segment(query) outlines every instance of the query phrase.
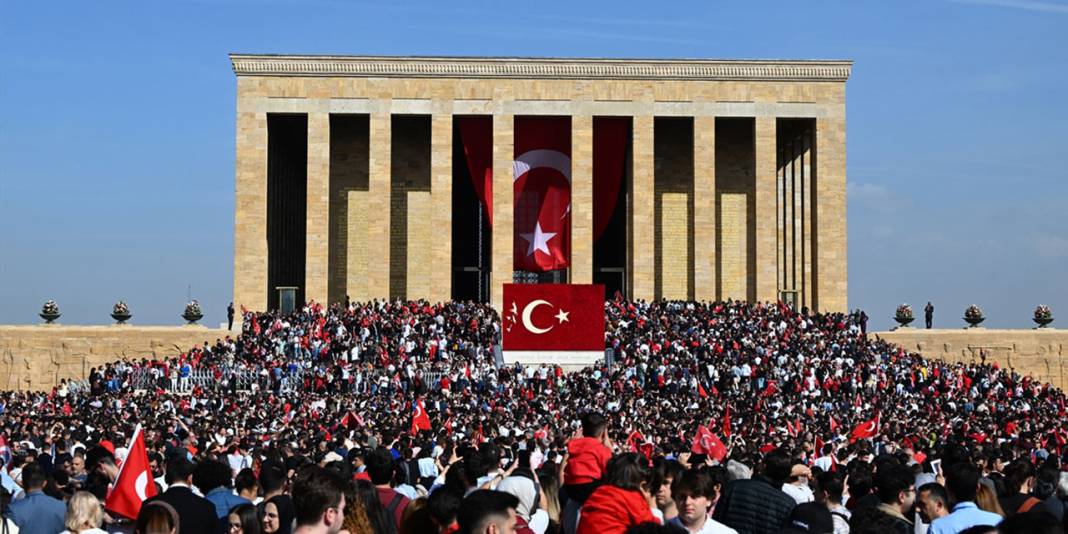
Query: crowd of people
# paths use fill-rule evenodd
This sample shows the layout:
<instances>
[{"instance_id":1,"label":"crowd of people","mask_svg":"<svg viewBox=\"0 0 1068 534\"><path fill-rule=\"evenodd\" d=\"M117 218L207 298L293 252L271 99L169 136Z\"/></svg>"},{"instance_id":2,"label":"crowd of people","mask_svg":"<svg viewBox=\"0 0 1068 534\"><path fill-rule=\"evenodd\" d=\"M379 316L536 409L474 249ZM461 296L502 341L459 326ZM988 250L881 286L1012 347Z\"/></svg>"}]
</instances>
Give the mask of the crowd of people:
<instances>
[{"instance_id":1,"label":"crowd of people","mask_svg":"<svg viewBox=\"0 0 1068 534\"><path fill-rule=\"evenodd\" d=\"M991 361L960 363L930 361L866 334L861 315L817 314L779 304L607 301L605 343L614 360L569 373L556 366L497 365L493 356L501 325L494 309L479 303L374 302L324 307L312 303L291 314L243 312L240 335L205 343L173 358L119 361L91 372L87 385L60 384L50 393L0 392L0 482L6 527L26 532L228 532L479 533L800 532L854 533L1063 532L1068 476L1060 470L1068 454L1064 392ZM135 426L141 426L159 496L146 501L137 517L122 517L101 507L129 450ZM187 383L196 374L211 376L210 384Z\"/></svg>"}]
</instances>

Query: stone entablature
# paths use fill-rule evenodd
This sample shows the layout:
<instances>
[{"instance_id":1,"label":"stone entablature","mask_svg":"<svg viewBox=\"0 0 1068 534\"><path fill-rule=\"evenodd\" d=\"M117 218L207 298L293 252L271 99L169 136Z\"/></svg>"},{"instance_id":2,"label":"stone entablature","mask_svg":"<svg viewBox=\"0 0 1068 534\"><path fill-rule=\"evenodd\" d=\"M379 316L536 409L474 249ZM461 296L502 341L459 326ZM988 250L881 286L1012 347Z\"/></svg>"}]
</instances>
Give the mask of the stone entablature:
<instances>
[{"instance_id":1,"label":"stone entablature","mask_svg":"<svg viewBox=\"0 0 1068 534\"><path fill-rule=\"evenodd\" d=\"M328 76L434 78L511 78L624 80L771 81L816 81L845 82L851 74L852 62L847 60L758 60L632 59L501 58L411 57L371 56L295 56L231 54L232 69L237 76Z\"/></svg>"}]
</instances>

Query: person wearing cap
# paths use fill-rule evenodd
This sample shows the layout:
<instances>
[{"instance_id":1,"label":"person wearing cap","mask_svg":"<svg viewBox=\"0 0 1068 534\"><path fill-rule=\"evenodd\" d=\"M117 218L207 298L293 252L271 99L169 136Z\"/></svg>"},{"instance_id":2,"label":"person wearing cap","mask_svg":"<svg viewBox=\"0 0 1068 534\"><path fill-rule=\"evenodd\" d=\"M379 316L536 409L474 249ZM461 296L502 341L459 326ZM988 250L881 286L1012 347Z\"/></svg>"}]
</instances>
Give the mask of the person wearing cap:
<instances>
[{"instance_id":1,"label":"person wearing cap","mask_svg":"<svg viewBox=\"0 0 1068 534\"><path fill-rule=\"evenodd\" d=\"M780 534L831 534L835 532L835 528L831 513L824 505L814 502L799 504L791 514L789 522Z\"/></svg>"},{"instance_id":2,"label":"person wearing cap","mask_svg":"<svg viewBox=\"0 0 1068 534\"><path fill-rule=\"evenodd\" d=\"M678 516L669 520L668 524L684 528L687 532L695 534L737 534L736 530L720 523L709 517L709 512L716 495L713 481L707 472L699 469L693 469L683 472L671 482L671 497L678 509Z\"/></svg>"}]
</instances>

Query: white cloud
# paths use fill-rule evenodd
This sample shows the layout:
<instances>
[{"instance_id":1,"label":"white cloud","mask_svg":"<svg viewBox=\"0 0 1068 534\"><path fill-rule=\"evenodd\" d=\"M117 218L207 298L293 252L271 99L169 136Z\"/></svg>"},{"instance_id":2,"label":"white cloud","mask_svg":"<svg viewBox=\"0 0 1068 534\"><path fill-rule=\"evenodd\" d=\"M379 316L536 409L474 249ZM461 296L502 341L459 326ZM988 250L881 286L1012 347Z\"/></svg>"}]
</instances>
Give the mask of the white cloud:
<instances>
[{"instance_id":1,"label":"white cloud","mask_svg":"<svg viewBox=\"0 0 1068 534\"><path fill-rule=\"evenodd\" d=\"M1053 13L1068 14L1068 5L1059 3L1045 1L1031 0L949 0L956 3L981 5L1031 11Z\"/></svg>"},{"instance_id":2,"label":"white cloud","mask_svg":"<svg viewBox=\"0 0 1068 534\"><path fill-rule=\"evenodd\" d=\"M847 182L847 193L849 202L861 207L884 213L893 212L910 206L912 200L881 184L862 182Z\"/></svg>"},{"instance_id":3,"label":"white cloud","mask_svg":"<svg viewBox=\"0 0 1068 534\"><path fill-rule=\"evenodd\" d=\"M1049 258L1053 258L1068 257L1068 237L1053 235L1040 235L1032 237L1032 243L1038 255Z\"/></svg>"}]
</instances>

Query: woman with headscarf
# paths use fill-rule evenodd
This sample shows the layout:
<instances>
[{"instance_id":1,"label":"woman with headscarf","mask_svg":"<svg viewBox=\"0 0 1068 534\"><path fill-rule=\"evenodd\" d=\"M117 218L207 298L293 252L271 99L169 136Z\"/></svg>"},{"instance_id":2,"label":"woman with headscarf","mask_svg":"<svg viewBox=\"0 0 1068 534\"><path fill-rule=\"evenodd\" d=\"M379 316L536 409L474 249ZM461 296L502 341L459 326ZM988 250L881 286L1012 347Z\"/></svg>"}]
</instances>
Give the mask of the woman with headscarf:
<instances>
[{"instance_id":1,"label":"woman with headscarf","mask_svg":"<svg viewBox=\"0 0 1068 534\"><path fill-rule=\"evenodd\" d=\"M544 534L549 522L547 512L538 508L540 498L539 491L534 480L524 475L513 475L501 481L496 490L511 494L520 501L516 510L517 520L516 532L528 534Z\"/></svg>"},{"instance_id":2,"label":"woman with headscarf","mask_svg":"<svg viewBox=\"0 0 1068 534\"><path fill-rule=\"evenodd\" d=\"M295 516L292 500L283 495L273 497L265 502L263 509L262 524L264 534L290 534L292 530Z\"/></svg>"}]
</instances>

